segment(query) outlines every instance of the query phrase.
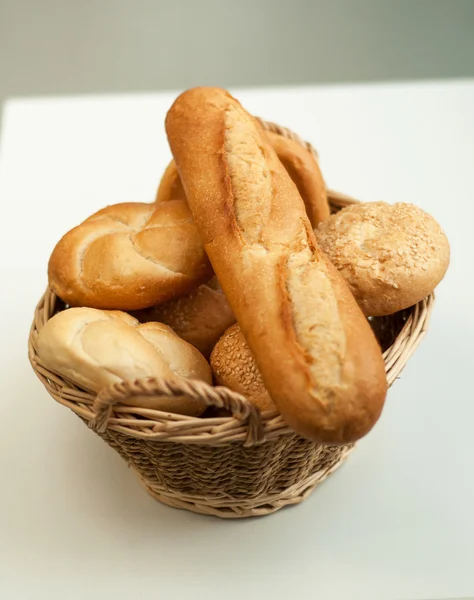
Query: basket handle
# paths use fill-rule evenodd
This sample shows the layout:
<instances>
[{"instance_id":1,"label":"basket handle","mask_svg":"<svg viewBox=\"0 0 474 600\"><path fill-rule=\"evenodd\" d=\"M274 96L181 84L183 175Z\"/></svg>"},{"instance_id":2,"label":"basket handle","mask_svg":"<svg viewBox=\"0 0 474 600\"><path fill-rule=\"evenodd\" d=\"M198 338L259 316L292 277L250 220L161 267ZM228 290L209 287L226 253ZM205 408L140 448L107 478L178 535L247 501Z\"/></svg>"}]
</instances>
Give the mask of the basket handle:
<instances>
[{"instance_id":1,"label":"basket handle","mask_svg":"<svg viewBox=\"0 0 474 600\"><path fill-rule=\"evenodd\" d=\"M134 396L154 396L177 397L185 395L197 400L204 400L208 406L212 406L229 411L233 417L247 424L247 434L245 445L249 446L263 442L264 438L263 424L260 411L243 396L224 387L214 387L196 380L183 380L175 381L150 377L145 379L123 381L109 385L101 390L94 401L95 416L89 423L89 427L98 432L105 432L115 404L127 404L127 398Z\"/></svg>"}]
</instances>

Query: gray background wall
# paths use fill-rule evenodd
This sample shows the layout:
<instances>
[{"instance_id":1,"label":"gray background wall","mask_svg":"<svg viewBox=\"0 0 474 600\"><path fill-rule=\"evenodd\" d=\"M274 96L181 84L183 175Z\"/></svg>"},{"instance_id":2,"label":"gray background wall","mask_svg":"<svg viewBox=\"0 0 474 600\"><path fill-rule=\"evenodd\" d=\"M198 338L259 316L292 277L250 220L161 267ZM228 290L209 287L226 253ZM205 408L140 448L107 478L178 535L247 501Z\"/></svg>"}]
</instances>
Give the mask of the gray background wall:
<instances>
[{"instance_id":1,"label":"gray background wall","mask_svg":"<svg viewBox=\"0 0 474 600\"><path fill-rule=\"evenodd\" d=\"M474 0L131 0L0 0L0 102L9 96L152 90L189 87L195 84L256 85L451 77L474 75Z\"/></svg>"}]
</instances>

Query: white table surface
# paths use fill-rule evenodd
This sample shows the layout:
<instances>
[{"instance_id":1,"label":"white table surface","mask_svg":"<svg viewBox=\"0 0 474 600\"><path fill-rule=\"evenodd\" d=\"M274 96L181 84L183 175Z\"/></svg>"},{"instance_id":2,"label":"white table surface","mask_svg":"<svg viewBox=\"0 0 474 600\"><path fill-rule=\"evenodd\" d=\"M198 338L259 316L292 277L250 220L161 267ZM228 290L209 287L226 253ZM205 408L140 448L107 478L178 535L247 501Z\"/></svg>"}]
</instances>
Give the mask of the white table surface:
<instances>
[{"instance_id":1,"label":"white table surface","mask_svg":"<svg viewBox=\"0 0 474 600\"><path fill-rule=\"evenodd\" d=\"M433 214L443 225L452 243L452 265L439 290L429 333L391 392L381 421L342 467L303 504L260 519L229 522L163 507L146 494L124 462L69 411L54 402L36 379L27 360L27 338L34 307L46 284L46 266L50 251L63 233L103 205L124 201L151 201L169 155L162 121L175 94L15 100L5 106L0 161L0 204L3 216L0 240L0 371L1 375L0 496L0 598L78 599L83 598L299 598L446 598L474 595L474 287L473 283L474 161L474 81L440 83L236 91L248 110L295 129L318 147L326 180L333 187L365 200L412 201Z\"/></svg>"}]
</instances>

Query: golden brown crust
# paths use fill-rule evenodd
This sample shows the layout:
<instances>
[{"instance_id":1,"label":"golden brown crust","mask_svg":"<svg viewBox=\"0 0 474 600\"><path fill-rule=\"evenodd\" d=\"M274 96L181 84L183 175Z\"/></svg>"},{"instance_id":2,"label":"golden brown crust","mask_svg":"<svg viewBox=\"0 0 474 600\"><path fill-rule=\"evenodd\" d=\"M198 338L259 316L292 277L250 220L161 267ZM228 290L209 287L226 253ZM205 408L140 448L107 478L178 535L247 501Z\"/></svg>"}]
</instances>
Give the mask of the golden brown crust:
<instances>
[{"instance_id":1,"label":"golden brown crust","mask_svg":"<svg viewBox=\"0 0 474 600\"><path fill-rule=\"evenodd\" d=\"M271 132L267 132L270 141L280 160L296 186L305 204L308 217L313 227L329 217L330 212L324 180L318 162L311 152L305 149L296 141Z\"/></svg>"},{"instance_id":2,"label":"golden brown crust","mask_svg":"<svg viewBox=\"0 0 474 600\"><path fill-rule=\"evenodd\" d=\"M196 379L211 383L212 379L209 365L203 356L192 346L180 338L168 327L160 323L140 323L128 314L118 311L105 311L88 308L71 308L57 314L50 319L40 331L37 344L38 356L43 366L64 377L87 391L99 392L104 387L127 379L131 380L153 377L171 379ZM187 415L199 415L207 408L204 402L184 397L175 399L163 397L135 397L127 400L127 404Z\"/></svg>"},{"instance_id":3,"label":"golden brown crust","mask_svg":"<svg viewBox=\"0 0 474 600\"><path fill-rule=\"evenodd\" d=\"M225 386L243 395L262 411L275 409L275 405L268 394L253 355L241 331L240 326L236 323L227 330L214 347L211 355L210 362L215 384Z\"/></svg>"},{"instance_id":4,"label":"golden brown crust","mask_svg":"<svg viewBox=\"0 0 474 600\"><path fill-rule=\"evenodd\" d=\"M71 306L87 306L97 308L129 310L146 308L190 292L212 276L212 271L187 203L183 200L177 200L158 205L138 203L126 203L109 206L97 212L65 235L56 246L49 261L48 272L50 286L56 294Z\"/></svg>"},{"instance_id":5,"label":"golden brown crust","mask_svg":"<svg viewBox=\"0 0 474 600\"><path fill-rule=\"evenodd\" d=\"M193 215L211 263L255 357L265 385L284 418L299 433L316 441L333 444L352 442L366 434L378 419L384 402L387 387L383 360L379 346L367 322L342 278L317 245L302 199L268 140L254 120L226 91L212 88L196 88L181 95L169 111L166 121L168 138Z\"/></svg>"},{"instance_id":6,"label":"golden brown crust","mask_svg":"<svg viewBox=\"0 0 474 600\"><path fill-rule=\"evenodd\" d=\"M173 158L168 165L161 179L157 192L155 201L159 202L178 199L182 200L186 200L186 196Z\"/></svg>"},{"instance_id":7,"label":"golden brown crust","mask_svg":"<svg viewBox=\"0 0 474 600\"><path fill-rule=\"evenodd\" d=\"M382 202L370 203L358 203L344 209L332 216L315 230L318 243L345 279L363 312L368 316L379 316L391 314L414 305L432 292L444 276L448 267L450 258L449 242L435 219L419 208L411 204L399 203L392 205Z\"/></svg>"},{"instance_id":8,"label":"golden brown crust","mask_svg":"<svg viewBox=\"0 0 474 600\"><path fill-rule=\"evenodd\" d=\"M308 217L314 228L322 221L329 217L330 213L325 184L318 164L312 153L293 140L271 132L265 133L276 152L280 160L295 184L305 204ZM177 170L176 163L172 160L165 171L159 186L155 202L161 202L173 199L187 199Z\"/></svg>"},{"instance_id":9,"label":"golden brown crust","mask_svg":"<svg viewBox=\"0 0 474 600\"><path fill-rule=\"evenodd\" d=\"M197 348L207 359L213 348L228 327L235 323L235 317L225 296L219 286L215 277L206 284L202 285L188 295L175 299L134 314L141 321L158 321L169 326L182 338Z\"/></svg>"}]
</instances>

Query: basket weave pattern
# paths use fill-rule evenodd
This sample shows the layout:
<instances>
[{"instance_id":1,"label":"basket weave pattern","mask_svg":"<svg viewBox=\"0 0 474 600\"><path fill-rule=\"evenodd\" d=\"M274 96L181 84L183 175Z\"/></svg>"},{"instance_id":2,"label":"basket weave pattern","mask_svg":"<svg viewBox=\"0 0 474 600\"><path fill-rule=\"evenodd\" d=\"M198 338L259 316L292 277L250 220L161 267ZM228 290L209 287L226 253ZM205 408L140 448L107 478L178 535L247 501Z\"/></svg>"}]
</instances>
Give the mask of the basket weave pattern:
<instances>
[{"instance_id":1,"label":"basket weave pattern","mask_svg":"<svg viewBox=\"0 0 474 600\"><path fill-rule=\"evenodd\" d=\"M269 514L286 505L300 503L322 481L343 462L354 446L324 446L304 439L290 429L276 410L262 414L242 396L224 387L213 387L198 381L171 382L153 379L115 384L101 391L97 396L81 389L43 367L37 355L36 344L38 332L53 315L64 308L63 302L48 289L37 306L29 338L29 358L35 372L51 396L59 403L69 408L91 427L136 470L149 493L158 500L174 507L230 518ZM382 346L389 386L395 381L426 332L434 301L433 294L414 306L393 316L374 319L371 324ZM211 405L231 412L231 417L195 418L127 405L127 398L135 395L198 396ZM317 156L312 146L287 129L261 120L266 129L296 140ZM339 210L356 200L330 190L328 194L333 212Z\"/></svg>"}]
</instances>

